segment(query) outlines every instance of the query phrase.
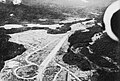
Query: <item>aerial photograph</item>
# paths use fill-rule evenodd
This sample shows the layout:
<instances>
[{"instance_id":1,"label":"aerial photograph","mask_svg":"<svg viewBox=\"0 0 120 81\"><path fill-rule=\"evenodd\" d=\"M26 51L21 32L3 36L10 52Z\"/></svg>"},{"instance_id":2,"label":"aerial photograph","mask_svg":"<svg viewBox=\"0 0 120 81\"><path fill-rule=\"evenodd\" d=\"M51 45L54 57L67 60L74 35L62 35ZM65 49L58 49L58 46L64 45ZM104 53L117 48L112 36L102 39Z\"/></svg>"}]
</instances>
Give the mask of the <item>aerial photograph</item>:
<instances>
[{"instance_id":1,"label":"aerial photograph","mask_svg":"<svg viewBox=\"0 0 120 81\"><path fill-rule=\"evenodd\" d=\"M0 81L120 81L120 0L0 0Z\"/></svg>"}]
</instances>

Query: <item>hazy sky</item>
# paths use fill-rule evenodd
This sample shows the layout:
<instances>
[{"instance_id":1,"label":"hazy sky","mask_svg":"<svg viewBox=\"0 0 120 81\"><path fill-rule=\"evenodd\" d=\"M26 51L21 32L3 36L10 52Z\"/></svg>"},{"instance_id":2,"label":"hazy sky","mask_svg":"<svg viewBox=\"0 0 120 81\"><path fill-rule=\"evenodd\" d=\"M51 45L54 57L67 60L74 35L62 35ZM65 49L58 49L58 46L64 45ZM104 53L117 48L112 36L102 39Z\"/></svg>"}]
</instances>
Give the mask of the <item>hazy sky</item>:
<instances>
[{"instance_id":1,"label":"hazy sky","mask_svg":"<svg viewBox=\"0 0 120 81\"><path fill-rule=\"evenodd\" d=\"M23 2L27 4L32 4L30 5L34 4L32 5L45 4L50 3L51 4L55 4L68 7L76 7L87 6L92 5L103 6L107 5L111 3L111 1L116 1L114 0L23 0Z\"/></svg>"}]
</instances>

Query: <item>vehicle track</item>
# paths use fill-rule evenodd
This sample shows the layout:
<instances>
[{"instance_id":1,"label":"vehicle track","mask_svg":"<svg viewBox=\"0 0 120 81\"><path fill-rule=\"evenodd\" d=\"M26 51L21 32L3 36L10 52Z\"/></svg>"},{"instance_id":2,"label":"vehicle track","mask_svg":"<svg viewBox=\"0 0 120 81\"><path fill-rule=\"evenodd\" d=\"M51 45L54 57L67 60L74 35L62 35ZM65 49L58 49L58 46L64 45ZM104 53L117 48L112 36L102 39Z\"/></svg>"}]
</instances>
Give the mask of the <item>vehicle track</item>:
<instances>
[{"instance_id":1,"label":"vehicle track","mask_svg":"<svg viewBox=\"0 0 120 81\"><path fill-rule=\"evenodd\" d=\"M68 32L60 41L48 55L43 62L39 65L36 64L30 61L28 61L28 57L33 54L41 50L43 50L47 47L52 43L53 43L59 39L55 39L55 40L48 43L48 44L41 48L41 46L37 46L33 48L31 48L33 49L25 52L23 52L27 54L26 58L25 56L25 59L28 64L29 65L19 67L14 70L14 74L19 78L24 79L32 79L37 78L37 81L42 81L43 75L43 73L45 69L48 65L55 57L57 53L60 49L64 43L68 38L71 34L71 32ZM39 70L38 68L37 74L39 74L35 76L30 78L24 78L17 75L16 71L20 68L26 67L31 65L35 65L38 66ZM60 64L56 62L58 66L62 67L61 68L59 72L57 73L56 74L54 77L53 81L55 81L58 75L62 70L63 69L64 69L69 73L75 77L78 81L83 81L79 78L73 73L66 68Z\"/></svg>"},{"instance_id":2,"label":"vehicle track","mask_svg":"<svg viewBox=\"0 0 120 81\"><path fill-rule=\"evenodd\" d=\"M59 39L56 39L52 41L48 43L48 44L41 48L41 46L37 46L33 48L31 49L33 50L28 50L25 52L24 53L28 55L25 57L25 59L28 64L29 65L21 66L19 67L14 70L14 74L19 78L26 79L31 79L36 77L37 76L30 78L25 78L21 77L16 74L16 71L20 68L26 67L31 65L35 65L39 67L38 65L30 61L28 61L28 57L33 54L39 51L44 49L52 43L58 40ZM31 53L29 53L30 51ZM34 49L35 49L35 50L34 51ZM31 52L31 51L32 51L33 52Z\"/></svg>"},{"instance_id":3,"label":"vehicle track","mask_svg":"<svg viewBox=\"0 0 120 81\"><path fill-rule=\"evenodd\" d=\"M37 79L38 81L42 81L42 75L44 70L47 66L49 63L50 61L51 63L51 61L55 56L64 43L68 38L69 37L69 33L67 33L55 47L46 58L41 64L39 67L39 73Z\"/></svg>"},{"instance_id":4,"label":"vehicle track","mask_svg":"<svg viewBox=\"0 0 120 81\"><path fill-rule=\"evenodd\" d=\"M59 43L58 41L58 43L48 55L43 62L39 65L36 64L28 60L29 56L41 50L43 50L49 46L51 44L60 39L60 38L58 38L50 42L46 45L43 47L39 46L41 45L36 45L38 46L31 48L33 49L28 50L25 52L23 53L28 55L25 57L25 59L28 64L29 65L19 67L14 70L14 74L19 78L24 79L32 79L37 78L37 81L42 81L43 73L45 69L52 60L53 58L54 60L54 56L55 57L57 53L60 49L64 43L68 38L74 31L73 32L72 30L68 32L65 34L65 37L64 35L60 41ZM37 68L39 68L37 74L39 74L31 78L26 78L18 76L16 72L19 68L21 68L26 67L31 65L35 65L39 67ZM63 66L59 64L57 65L59 66L63 69L64 69L72 75L79 81L81 81L76 75ZM61 69L55 76L53 81L55 81L55 79L57 76L61 71Z\"/></svg>"}]
</instances>

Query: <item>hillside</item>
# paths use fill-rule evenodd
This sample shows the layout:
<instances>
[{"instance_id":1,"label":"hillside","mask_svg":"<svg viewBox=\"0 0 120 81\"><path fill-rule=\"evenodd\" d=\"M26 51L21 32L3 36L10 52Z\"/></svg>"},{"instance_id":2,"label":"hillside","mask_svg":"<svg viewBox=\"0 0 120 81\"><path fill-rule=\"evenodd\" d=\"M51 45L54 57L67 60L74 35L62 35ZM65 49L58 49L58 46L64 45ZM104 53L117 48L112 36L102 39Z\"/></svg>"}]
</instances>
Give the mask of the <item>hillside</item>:
<instances>
[{"instance_id":1,"label":"hillside","mask_svg":"<svg viewBox=\"0 0 120 81\"><path fill-rule=\"evenodd\" d=\"M23 4L19 5L7 4L0 3L0 25L9 24L14 24L12 23L16 24L14 23L20 24L22 22L33 22L41 18L44 19L63 19L64 17L64 16L61 12L57 12L48 7L46 7L42 6L38 8L39 7L28 6Z\"/></svg>"}]
</instances>

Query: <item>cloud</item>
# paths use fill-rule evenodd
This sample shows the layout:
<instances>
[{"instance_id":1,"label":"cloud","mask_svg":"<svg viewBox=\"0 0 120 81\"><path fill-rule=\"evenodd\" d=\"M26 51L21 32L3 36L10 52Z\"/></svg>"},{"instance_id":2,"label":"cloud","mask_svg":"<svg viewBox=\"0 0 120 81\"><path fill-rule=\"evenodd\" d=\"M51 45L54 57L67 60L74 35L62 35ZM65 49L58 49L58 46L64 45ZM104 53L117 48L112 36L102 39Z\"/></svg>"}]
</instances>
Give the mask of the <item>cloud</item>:
<instances>
[{"instance_id":1,"label":"cloud","mask_svg":"<svg viewBox=\"0 0 120 81\"><path fill-rule=\"evenodd\" d=\"M89 1L87 0L80 0L86 3Z\"/></svg>"}]
</instances>

